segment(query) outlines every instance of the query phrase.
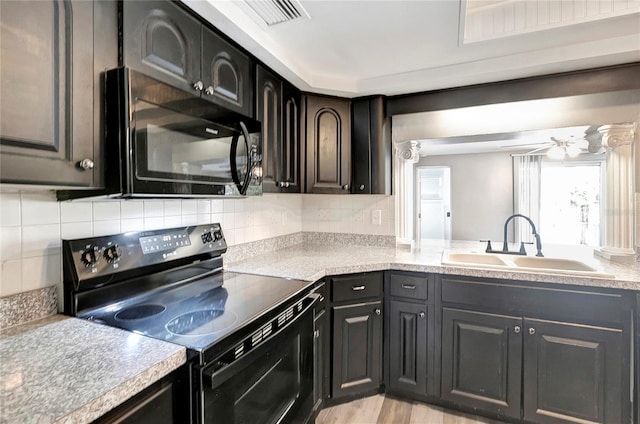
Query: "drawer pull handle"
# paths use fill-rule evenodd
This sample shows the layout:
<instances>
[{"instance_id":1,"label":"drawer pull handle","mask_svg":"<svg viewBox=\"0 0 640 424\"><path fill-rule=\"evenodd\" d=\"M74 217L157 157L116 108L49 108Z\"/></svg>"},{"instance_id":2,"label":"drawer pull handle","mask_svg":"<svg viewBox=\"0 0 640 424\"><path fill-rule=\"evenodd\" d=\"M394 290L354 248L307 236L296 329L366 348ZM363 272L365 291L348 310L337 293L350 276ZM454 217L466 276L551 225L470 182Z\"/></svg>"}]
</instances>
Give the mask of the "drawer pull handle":
<instances>
[{"instance_id":1,"label":"drawer pull handle","mask_svg":"<svg viewBox=\"0 0 640 424\"><path fill-rule=\"evenodd\" d=\"M534 335L536 332L537 331L533 328L529 328L529 333L530 335Z\"/></svg>"},{"instance_id":2,"label":"drawer pull handle","mask_svg":"<svg viewBox=\"0 0 640 424\"><path fill-rule=\"evenodd\" d=\"M411 284L404 284L404 283L400 286L404 289L415 290L416 288L416 286Z\"/></svg>"},{"instance_id":3,"label":"drawer pull handle","mask_svg":"<svg viewBox=\"0 0 640 424\"><path fill-rule=\"evenodd\" d=\"M516 326L514 327L514 331L516 334L520 333L521 329L521 327L520 326Z\"/></svg>"},{"instance_id":4,"label":"drawer pull handle","mask_svg":"<svg viewBox=\"0 0 640 424\"><path fill-rule=\"evenodd\" d=\"M424 311L420 311L422 312L419 312L419 316L420 318L424 318L426 315Z\"/></svg>"},{"instance_id":5,"label":"drawer pull handle","mask_svg":"<svg viewBox=\"0 0 640 424\"><path fill-rule=\"evenodd\" d=\"M381 315L381 310L380 308L376 308L374 311L376 315Z\"/></svg>"},{"instance_id":6,"label":"drawer pull handle","mask_svg":"<svg viewBox=\"0 0 640 424\"><path fill-rule=\"evenodd\" d=\"M352 291L361 291L365 290L366 287L363 285L359 285L361 286L352 286Z\"/></svg>"}]
</instances>

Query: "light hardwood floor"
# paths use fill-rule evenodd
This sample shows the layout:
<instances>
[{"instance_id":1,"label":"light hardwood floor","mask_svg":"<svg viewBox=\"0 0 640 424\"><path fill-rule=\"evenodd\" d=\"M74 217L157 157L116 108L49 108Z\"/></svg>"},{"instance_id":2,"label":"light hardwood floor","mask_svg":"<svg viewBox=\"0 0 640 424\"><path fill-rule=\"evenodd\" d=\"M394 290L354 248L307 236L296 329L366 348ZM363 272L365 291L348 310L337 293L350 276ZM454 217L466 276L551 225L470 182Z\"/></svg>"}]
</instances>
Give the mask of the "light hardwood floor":
<instances>
[{"instance_id":1,"label":"light hardwood floor","mask_svg":"<svg viewBox=\"0 0 640 424\"><path fill-rule=\"evenodd\" d=\"M501 422L471 415L459 413L419 402L403 401L392 398L388 398L383 395L375 395L347 403L323 409L316 420L316 424L502 424Z\"/></svg>"}]
</instances>

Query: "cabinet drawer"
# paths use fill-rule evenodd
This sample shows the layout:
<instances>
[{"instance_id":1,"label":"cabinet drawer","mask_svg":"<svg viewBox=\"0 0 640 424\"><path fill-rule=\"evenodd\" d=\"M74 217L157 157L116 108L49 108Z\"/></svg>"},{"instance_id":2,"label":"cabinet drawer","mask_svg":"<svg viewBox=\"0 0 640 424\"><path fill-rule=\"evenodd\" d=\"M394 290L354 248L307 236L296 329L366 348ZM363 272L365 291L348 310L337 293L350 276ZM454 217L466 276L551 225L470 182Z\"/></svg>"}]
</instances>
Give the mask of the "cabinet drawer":
<instances>
[{"instance_id":1,"label":"cabinet drawer","mask_svg":"<svg viewBox=\"0 0 640 424\"><path fill-rule=\"evenodd\" d=\"M377 272L371 273L349 275L331 278L332 299L334 302L358 300L380 297L382 293L382 273Z\"/></svg>"},{"instance_id":2,"label":"cabinet drawer","mask_svg":"<svg viewBox=\"0 0 640 424\"><path fill-rule=\"evenodd\" d=\"M410 275L399 273L390 273L390 293L392 296L423 300L427 300L428 296L428 277Z\"/></svg>"},{"instance_id":3,"label":"cabinet drawer","mask_svg":"<svg viewBox=\"0 0 640 424\"><path fill-rule=\"evenodd\" d=\"M467 305L513 314L534 316L543 316L549 319L574 321L602 325L621 324L628 320L630 306L623 296L615 293L593 292L561 288L544 287L532 282L530 287L500 280L489 280L453 276L442 278L442 302L450 304Z\"/></svg>"}]
</instances>

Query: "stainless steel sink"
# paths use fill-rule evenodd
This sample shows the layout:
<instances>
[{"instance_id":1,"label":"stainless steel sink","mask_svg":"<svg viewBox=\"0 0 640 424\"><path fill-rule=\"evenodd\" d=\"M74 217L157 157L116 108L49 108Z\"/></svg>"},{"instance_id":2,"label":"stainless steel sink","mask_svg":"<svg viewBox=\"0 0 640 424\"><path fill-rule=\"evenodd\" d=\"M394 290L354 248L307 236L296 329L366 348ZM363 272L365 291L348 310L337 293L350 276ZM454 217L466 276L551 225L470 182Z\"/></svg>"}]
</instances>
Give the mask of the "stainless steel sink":
<instances>
[{"instance_id":1,"label":"stainless steel sink","mask_svg":"<svg viewBox=\"0 0 640 424\"><path fill-rule=\"evenodd\" d=\"M580 276L598 278L614 279L615 276L601 271L580 261L571 259L553 258L529 256L521 256L478 253L471 252L467 253L453 252L444 251L441 262L444 266L445 265L479 269L500 269L506 271L528 272L532 273L551 274L558 274L570 276Z\"/></svg>"}]
</instances>

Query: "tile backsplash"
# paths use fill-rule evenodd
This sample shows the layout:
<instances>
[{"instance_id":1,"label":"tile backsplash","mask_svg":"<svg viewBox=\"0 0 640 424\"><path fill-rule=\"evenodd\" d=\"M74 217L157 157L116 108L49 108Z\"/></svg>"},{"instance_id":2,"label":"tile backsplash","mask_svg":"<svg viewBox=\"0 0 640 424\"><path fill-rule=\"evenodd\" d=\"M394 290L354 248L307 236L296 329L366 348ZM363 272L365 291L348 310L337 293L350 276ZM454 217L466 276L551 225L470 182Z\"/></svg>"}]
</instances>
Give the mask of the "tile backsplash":
<instances>
[{"instance_id":1,"label":"tile backsplash","mask_svg":"<svg viewBox=\"0 0 640 424\"><path fill-rule=\"evenodd\" d=\"M377 195L364 196L287 194L271 194L243 199L171 200L116 200L57 202L53 192L0 192L0 297L54 285L61 291L62 272L61 267L61 239L87 237L125 232L213 222L221 222L228 245L235 245L303 231L390 235L394 234L393 197Z\"/></svg>"}]
</instances>

